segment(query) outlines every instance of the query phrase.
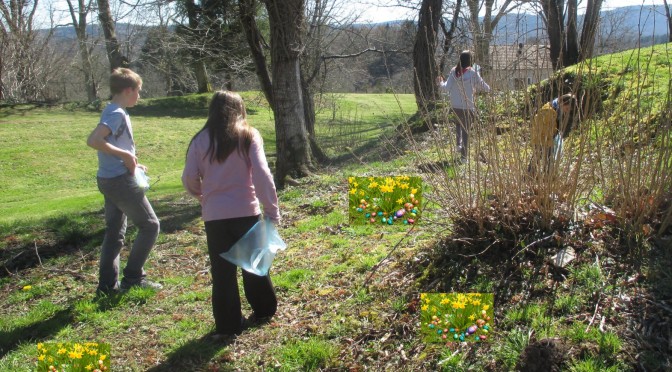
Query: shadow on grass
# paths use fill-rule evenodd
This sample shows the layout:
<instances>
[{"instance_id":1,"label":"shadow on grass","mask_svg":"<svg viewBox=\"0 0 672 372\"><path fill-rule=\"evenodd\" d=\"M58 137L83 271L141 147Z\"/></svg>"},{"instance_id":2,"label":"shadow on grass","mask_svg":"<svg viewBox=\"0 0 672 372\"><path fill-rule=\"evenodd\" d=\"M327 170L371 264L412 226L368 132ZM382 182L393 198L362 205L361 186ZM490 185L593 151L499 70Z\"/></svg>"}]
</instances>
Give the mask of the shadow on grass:
<instances>
[{"instance_id":1,"label":"shadow on grass","mask_svg":"<svg viewBox=\"0 0 672 372\"><path fill-rule=\"evenodd\" d=\"M49 318L21 327L16 328L9 331L0 331L0 359L15 349L21 344L28 342L44 340L54 335L73 322L74 318L72 307L57 312Z\"/></svg>"},{"instance_id":2,"label":"shadow on grass","mask_svg":"<svg viewBox=\"0 0 672 372\"><path fill-rule=\"evenodd\" d=\"M221 341L215 341L211 340L209 334L198 339L190 340L169 354L167 359L160 364L146 371L150 372L177 371L197 371L206 370L206 366L220 350L233 343L233 340ZM217 362L220 363L227 363L226 359Z\"/></svg>"},{"instance_id":3,"label":"shadow on grass","mask_svg":"<svg viewBox=\"0 0 672 372\"><path fill-rule=\"evenodd\" d=\"M201 207L195 199L190 198L186 201L182 200L180 201L163 199L153 203L155 212L159 218L161 226L160 228L162 233L173 233L182 230L188 225L201 216Z\"/></svg>"},{"instance_id":4,"label":"shadow on grass","mask_svg":"<svg viewBox=\"0 0 672 372\"><path fill-rule=\"evenodd\" d=\"M63 215L40 221L28 221L16 223L12 226L3 226L0 233L4 237L5 247L0 250L0 278L8 276L38 266L48 260L65 256L74 255L81 251L85 253L91 252L99 247L102 243L105 228L104 223L103 210ZM161 232L170 234L182 230L200 216L200 206L194 202L177 201L173 198L166 198L153 202L156 213L161 223ZM131 236L134 228L130 221L126 236Z\"/></svg>"},{"instance_id":5,"label":"shadow on grass","mask_svg":"<svg viewBox=\"0 0 672 372\"><path fill-rule=\"evenodd\" d=\"M4 237L5 247L0 250L0 278L23 270L35 267L48 260L74 254L83 250L88 252L101 243L104 231L102 211L92 211L78 214L61 215L40 221L25 221L17 222L10 226L2 226L1 233Z\"/></svg>"}]
</instances>

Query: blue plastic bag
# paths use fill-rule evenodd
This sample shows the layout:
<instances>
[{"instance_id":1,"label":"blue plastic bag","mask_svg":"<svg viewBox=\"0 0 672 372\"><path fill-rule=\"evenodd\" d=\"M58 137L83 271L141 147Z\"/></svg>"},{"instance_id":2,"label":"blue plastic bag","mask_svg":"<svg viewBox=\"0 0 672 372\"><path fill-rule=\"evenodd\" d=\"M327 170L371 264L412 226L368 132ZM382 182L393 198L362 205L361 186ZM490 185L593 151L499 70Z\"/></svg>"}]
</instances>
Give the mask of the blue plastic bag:
<instances>
[{"instance_id":1,"label":"blue plastic bag","mask_svg":"<svg viewBox=\"0 0 672 372\"><path fill-rule=\"evenodd\" d=\"M247 271L256 275L263 276L267 275L276 253L280 250L285 250L287 246L281 238L274 224L269 219L264 219L259 221L240 239L226 252L220 254L221 257Z\"/></svg>"}]
</instances>

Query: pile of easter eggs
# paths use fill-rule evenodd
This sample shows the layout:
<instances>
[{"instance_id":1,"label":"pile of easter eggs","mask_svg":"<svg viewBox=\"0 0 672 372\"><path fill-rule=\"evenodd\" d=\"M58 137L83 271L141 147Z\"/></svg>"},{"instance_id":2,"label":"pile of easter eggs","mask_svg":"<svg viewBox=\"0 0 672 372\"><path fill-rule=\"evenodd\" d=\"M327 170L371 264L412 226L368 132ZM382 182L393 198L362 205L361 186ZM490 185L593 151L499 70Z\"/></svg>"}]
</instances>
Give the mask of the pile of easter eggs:
<instances>
[{"instance_id":1,"label":"pile of easter eggs","mask_svg":"<svg viewBox=\"0 0 672 372\"><path fill-rule=\"evenodd\" d=\"M428 327L431 331L436 333L441 339L448 341L455 341L464 342L471 338L475 341L486 341L489 333L491 329L489 324L484 319L478 319L475 324L468 327L464 330L454 327L441 326L441 321L437 316L433 316L432 321L428 323Z\"/></svg>"},{"instance_id":2,"label":"pile of easter eggs","mask_svg":"<svg viewBox=\"0 0 672 372\"><path fill-rule=\"evenodd\" d=\"M355 209L359 213L364 213L364 219L371 224L379 223L383 224L392 225L396 222L400 221L406 225L413 224L417 221L418 211L415 206L420 202L413 197L412 202L408 202L404 204L404 208L399 209L395 212L390 213L380 210L380 207L376 205L371 206L365 199L361 199L359 206Z\"/></svg>"}]
</instances>

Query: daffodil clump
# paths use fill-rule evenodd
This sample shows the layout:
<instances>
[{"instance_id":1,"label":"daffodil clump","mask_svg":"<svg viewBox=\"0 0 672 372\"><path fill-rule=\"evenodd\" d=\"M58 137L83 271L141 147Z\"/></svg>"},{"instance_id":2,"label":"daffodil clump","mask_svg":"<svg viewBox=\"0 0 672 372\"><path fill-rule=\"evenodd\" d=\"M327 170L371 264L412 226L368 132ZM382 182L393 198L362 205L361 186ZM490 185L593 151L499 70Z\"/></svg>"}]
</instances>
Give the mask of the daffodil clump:
<instances>
[{"instance_id":1,"label":"daffodil clump","mask_svg":"<svg viewBox=\"0 0 672 372\"><path fill-rule=\"evenodd\" d=\"M425 342L439 343L460 342L480 342L487 341L492 336L494 311L493 307L494 299L494 294L490 293L422 293L420 297L421 323L421 333Z\"/></svg>"},{"instance_id":2,"label":"daffodil clump","mask_svg":"<svg viewBox=\"0 0 672 372\"><path fill-rule=\"evenodd\" d=\"M84 343L37 343L37 366L36 371L60 372L101 372L110 370L110 360L109 356L110 348L109 344L105 344L93 342L88 342Z\"/></svg>"},{"instance_id":3,"label":"daffodil clump","mask_svg":"<svg viewBox=\"0 0 672 372\"><path fill-rule=\"evenodd\" d=\"M411 225L416 223L420 217L420 211L422 188L422 182L420 177L400 176L391 176L387 177L348 177L349 191L349 212L350 222L358 224L380 224L387 225L400 224Z\"/></svg>"}]
</instances>

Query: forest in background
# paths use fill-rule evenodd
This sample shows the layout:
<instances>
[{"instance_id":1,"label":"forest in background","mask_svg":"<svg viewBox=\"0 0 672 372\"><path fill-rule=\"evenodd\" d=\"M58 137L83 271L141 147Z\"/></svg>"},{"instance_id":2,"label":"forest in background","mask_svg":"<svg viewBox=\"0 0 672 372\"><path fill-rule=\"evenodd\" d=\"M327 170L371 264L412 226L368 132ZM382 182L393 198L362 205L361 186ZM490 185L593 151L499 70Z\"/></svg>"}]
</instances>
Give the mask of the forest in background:
<instances>
[{"instance_id":1,"label":"forest in background","mask_svg":"<svg viewBox=\"0 0 672 372\"><path fill-rule=\"evenodd\" d=\"M132 23L116 23L116 37L131 67L144 77L143 97L158 97L199 92L199 85L194 66L202 63L210 89L257 90L259 86L254 63L235 9L235 2L219 2L216 20L209 25L189 23L187 1L138 6L136 21ZM24 32L14 32L15 41L8 32L0 40L3 47L0 53L1 102L10 103L29 101L61 102L106 100L109 63L107 59L104 33L96 16L95 3L79 0L78 4L71 1L72 23L32 30L25 23L35 21L30 18L29 7L25 7ZM330 93L362 92L375 93L392 92L413 93L413 49L418 27L416 20L403 20L374 24L358 23L357 17L342 12L337 4L317 1L307 3L306 15L308 32L301 59L302 66L312 78L313 92ZM631 6L601 12L594 50L595 56L640 46L658 44L669 40L665 14L662 6ZM548 38L542 14L508 12L492 32L492 45L548 45ZM458 20L450 48L437 48L437 58L441 60L443 69L448 70L454 62L456 51L473 47L474 39L467 14L463 14ZM257 8L258 23L265 49L270 40L268 16L262 6ZM18 54L9 44L20 41L25 48ZM22 86L27 78L34 80L29 88ZM445 38L439 31L438 45L443 45ZM20 70L22 63L27 65L23 74ZM192 3L204 7L208 2ZM579 16L578 23L583 24L583 16ZM451 22L445 13L446 25ZM84 69L84 60L91 65ZM92 71L84 78L86 69ZM120 11L115 17L124 16ZM10 24L4 19L3 26Z\"/></svg>"}]
</instances>

